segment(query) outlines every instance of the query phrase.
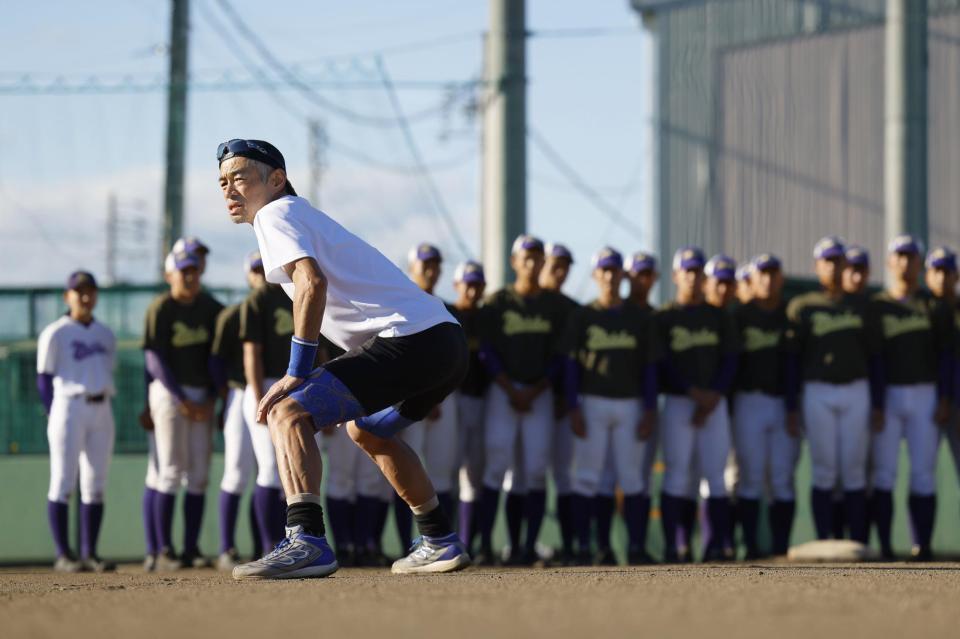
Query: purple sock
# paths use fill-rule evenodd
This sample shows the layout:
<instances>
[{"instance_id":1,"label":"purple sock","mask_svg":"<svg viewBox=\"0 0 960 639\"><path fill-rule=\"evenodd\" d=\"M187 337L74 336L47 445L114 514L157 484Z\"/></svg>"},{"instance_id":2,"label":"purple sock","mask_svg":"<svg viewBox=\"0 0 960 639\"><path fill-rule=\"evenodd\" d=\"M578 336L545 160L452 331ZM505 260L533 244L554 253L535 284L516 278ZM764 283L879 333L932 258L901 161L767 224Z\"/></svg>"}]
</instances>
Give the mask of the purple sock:
<instances>
[{"instance_id":1,"label":"purple sock","mask_svg":"<svg viewBox=\"0 0 960 639\"><path fill-rule=\"evenodd\" d=\"M931 545L936 509L936 495L927 496L915 495L910 495L908 502L910 516L914 530L916 544L923 549L929 549Z\"/></svg>"},{"instance_id":2,"label":"purple sock","mask_svg":"<svg viewBox=\"0 0 960 639\"><path fill-rule=\"evenodd\" d=\"M458 532L461 539L468 549L472 548L472 542L474 534L474 502L460 501L458 511Z\"/></svg>"},{"instance_id":3,"label":"purple sock","mask_svg":"<svg viewBox=\"0 0 960 639\"><path fill-rule=\"evenodd\" d=\"M591 549L590 535L593 516L593 506L594 502L593 498L577 494L573 494L569 496L571 512L579 554L585 554L590 553Z\"/></svg>"},{"instance_id":4,"label":"purple sock","mask_svg":"<svg viewBox=\"0 0 960 639\"><path fill-rule=\"evenodd\" d=\"M172 529L176 499L176 495L156 491L154 501L154 519L158 552L161 552L167 549L173 550L172 541Z\"/></svg>"},{"instance_id":5,"label":"purple sock","mask_svg":"<svg viewBox=\"0 0 960 639\"><path fill-rule=\"evenodd\" d=\"M866 544L868 542L869 530L866 508L866 495L864 490L846 491L844 494L845 512L850 533L850 538L855 541Z\"/></svg>"},{"instance_id":6,"label":"purple sock","mask_svg":"<svg viewBox=\"0 0 960 639\"><path fill-rule=\"evenodd\" d=\"M517 551L520 547L520 537L524 518L525 500L525 495L513 493L507 493L505 506L505 510L508 534L512 551Z\"/></svg>"},{"instance_id":7,"label":"purple sock","mask_svg":"<svg viewBox=\"0 0 960 639\"><path fill-rule=\"evenodd\" d=\"M755 499L747 499L740 497L737 503L737 518L740 523L743 536L743 542L749 552L757 553L757 539L759 508L759 500Z\"/></svg>"},{"instance_id":8,"label":"purple sock","mask_svg":"<svg viewBox=\"0 0 960 639\"><path fill-rule=\"evenodd\" d=\"M881 549L886 554L892 553L891 533L893 517L893 499L892 492L883 490L874 489L869 501L869 517L875 525Z\"/></svg>"},{"instance_id":9,"label":"purple sock","mask_svg":"<svg viewBox=\"0 0 960 639\"><path fill-rule=\"evenodd\" d=\"M220 541L220 552L223 553L236 548L235 539L235 532L239 511L241 496L236 494L221 490L219 496Z\"/></svg>"},{"instance_id":10,"label":"purple sock","mask_svg":"<svg viewBox=\"0 0 960 639\"><path fill-rule=\"evenodd\" d=\"M481 544L483 549L489 549L492 544L492 534L497 514L499 503L499 490L484 487L481 496L478 506L478 519L477 523L481 539Z\"/></svg>"},{"instance_id":11,"label":"purple sock","mask_svg":"<svg viewBox=\"0 0 960 639\"><path fill-rule=\"evenodd\" d=\"M593 512L596 529L596 542L597 550L602 552L610 548L610 533L612 525L612 520L616 506L615 497L607 495L597 495L593 500Z\"/></svg>"},{"instance_id":12,"label":"purple sock","mask_svg":"<svg viewBox=\"0 0 960 639\"><path fill-rule=\"evenodd\" d=\"M355 543L360 547L367 550L373 550L377 547L374 543L374 532L376 525L377 515L380 501L378 498L358 495L355 509L354 528ZM329 502L328 504L328 514L329 512Z\"/></svg>"},{"instance_id":13,"label":"purple sock","mask_svg":"<svg viewBox=\"0 0 960 639\"><path fill-rule=\"evenodd\" d=\"M834 525L833 516L834 512L833 491L813 488L811 492L811 504L817 537L821 540L829 539L834 532Z\"/></svg>"},{"instance_id":14,"label":"purple sock","mask_svg":"<svg viewBox=\"0 0 960 639\"><path fill-rule=\"evenodd\" d=\"M455 506L453 498L450 492L437 492L437 496L439 504L444 513L449 517L454 511Z\"/></svg>"},{"instance_id":15,"label":"purple sock","mask_svg":"<svg viewBox=\"0 0 960 639\"><path fill-rule=\"evenodd\" d=\"M575 535L574 526L571 517L571 506L572 494L565 494L556 496L556 513L561 535L563 553L568 554L572 553L574 536Z\"/></svg>"},{"instance_id":16,"label":"purple sock","mask_svg":"<svg viewBox=\"0 0 960 639\"><path fill-rule=\"evenodd\" d=\"M330 526L336 551L340 555L355 546L353 523L354 508L352 504L346 500L332 498L328 496L326 500L326 512L329 518Z\"/></svg>"},{"instance_id":17,"label":"purple sock","mask_svg":"<svg viewBox=\"0 0 960 639\"><path fill-rule=\"evenodd\" d=\"M795 501L774 501L770 509L769 516L772 539L772 545L773 555L782 556L787 554L795 512Z\"/></svg>"},{"instance_id":18,"label":"purple sock","mask_svg":"<svg viewBox=\"0 0 960 639\"><path fill-rule=\"evenodd\" d=\"M248 521L250 533L252 541L253 558L260 558L265 554L259 532L258 515L256 505L256 500L251 498L249 503L248 514Z\"/></svg>"},{"instance_id":19,"label":"purple sock","mask_svg":"<svg viewBox=\"0 0 960 639\"><path fill-rule=\"evenodd\" d=\"M405 553L411 547L412 543L411 535L413 519L413 515L408 504L397 495L393 500L395 521L401 545Z\"/></svg>"},{"instance_id":20,"label":"purple sock","mask_svg":"<svg viewBox=\"0 0 960 639\"><path fill-rule=\"evenodd\" d=\"M646 535L645 524L643 520L644 503L645 497L639 493L634 495L625 495L623 502L623 513L628 535L628 550L634 552L645 549L645 539ZM649 511L649 505L647 504L646 510Z\"/></svg>"},{"instance_id":21,"label":"purple sock","mask_svg":"<svg viewBox=\"0 0 960 639\"><path fill-rule=\"evenodd\" d=\"M286 508L281 489L265 487L256 485L253 494L253 498L256 503L256 511L258 519L258 526L262 547L265 552L275 547L285 536L284 528L286 521Z\"/></svg>"},{"instance_id":22,"label":"purple sock","mask_svg":"<svg viewBox=\"0 0 960 639\"><path fill-rule=\"evenodd\" d=\"M679 532L680 538L678 541L678 545L685 547L692 553L693 551L693 538L696 530L698 518L698 503L696 498L679 498L681 506L681 524ZM708 531L702 531L701 537L708 537ZM701 522L707 523L705 516Z\"/></svg>"},{"instance_id":23,"label":"purple sock","mask_svg":"<svg viewBox=\"0 0 960 639\"><path fill-rule=\"evenodd\" d=\"M709 520L712 533L708 538L707 546L717 551L722 551L726 542L727 532L730 528L731 512L731 506L729 498L725 497L712 497L707 500L707 519Z\"/></svg>"},{"instance_id":24,"label":"purple sock","mask_svg":"<svg viewBox=\"0 0 960 639\"><path fill-rule=\"evenodd\" d=\"M81 503L80 508L81 557L88 558L96 556L96 550L105 506L101 503Z\"/></svg>"},{"instance_id":25,"label":"purple sock","mask_svg":"<svg viewBox=\"0 0 960 639\"><path fill-rule=\"evenodd\" d=\"M527 524L525 550L528 556L533 557L536 551L536 544L545 513L546 505L546 492L542 490L535 491L531 489L526 496L524 506L524 513Z\"/></svg>"},{"instance_id":26,"label":"purple sock","mask_svg":"<svg viewBox=\"0 0 960 639\"><path fill-rule=\"evenodd\" d=\"M148 555L156 555L159 551L155 513L156 506L155 505L157 492L150 488L145 488L142 503L142 515L145 535L146 551Z\"/></svg>"},{"instance_id":27,"label":"purple sock","mask_svg":"<svg viewBox=\"0 0 960 639\"><path fill-rule=\"evenodd\" d=\"M68 540L69 534L68 514L69 512L68 504L60 502L48 501L48 520L58 557L71 555Z\"/></svg>"},{"instance_id":28,"label":"purple sock","mask_svg":"<svg viewBox=\"0 0 960 639\"><path fill-rule=\"evenodd\" d=\"M186 492L183 501L184 529L183 548L185 554L199 554L198 541L201 529L205 502L205 495Z\"/></svg>"},{"instance_id":29,"label":"purple sock","mask_svg":"<svg viewBox=\"0 0 960 639\"><path fill-rule=\"evenodd\" d=\"M837 498L835 494L831 491L832 531L833 539L843 539L847 537L848 527L844 500L841 498Z\"/></svg>"},{"instance_id":30,"label":"purple sock","mask_svg":"<svg viewBox=\"0 0 960 639\"><path fill-rule=\"evenodd\" d=\"M680 527L680 522L682 514L682 500L662 492L660 496L661 524L662 524L665 548L667 554L676 554L677 550L678 531Z\"/></svg>"}]
</instances>

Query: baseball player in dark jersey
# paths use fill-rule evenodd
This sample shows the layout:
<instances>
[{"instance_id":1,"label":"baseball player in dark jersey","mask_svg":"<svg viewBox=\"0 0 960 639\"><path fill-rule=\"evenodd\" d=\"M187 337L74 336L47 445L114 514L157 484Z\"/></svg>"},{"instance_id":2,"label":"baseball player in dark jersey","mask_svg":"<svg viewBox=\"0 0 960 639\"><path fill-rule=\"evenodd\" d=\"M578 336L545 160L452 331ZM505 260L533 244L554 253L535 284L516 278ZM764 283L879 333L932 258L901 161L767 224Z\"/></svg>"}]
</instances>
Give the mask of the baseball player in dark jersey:
<instances>
[{"instance_id":1,"label":"baseball player in dark jersey","mask_svg":"<svg viewBox=\"0 0 960 639\"><path fill-rule=\"evenodd\" d=\"M567 408L563 400L564 392L562 380L559 376L553 390L554 394L556 426L553 435L551 463L550 467L556 493L556 512L561 535L562 547L560 551L559 564L567 563L573 559L573 547L574 529L571 511L571 497L572 491L570 471L573 446L573 436L567 416ZM546 261L540 275L539 282L542 289L552 291L560 295L567 307L569 314L575 312L579 305L576 301L562 293L561 290L568 277L574 259L570 250L561 243L547 243L545 247ZM598 514L603 508L597 508ZM612 507L609 512L612 517Z\"/></svg>"},{"instance_id":2,"label":"baseball player in dark jersey","mask_svg":"<svg viewBox=\"0 0 960 639\"><path fill-rule=\"evenodd\" d=\"M724 532L730 529L731 509L724 478L724 469L730 447L729 417L725 395L733 383L737 365L738 339L732 315L721 309L705 303L703 291L705 261L702 251L695 247L684 247L676 252L673 262L673 279L677 288L676 299L658 312L656 322L664 348L660 377L662 387L666 395L662 418L663 455L666 467L661 496L661 509L665 540L665 561L689 560L689 529L678 539L684 514L696 509L694 500L690 498L691 487L699 478L690 475L696 469L709 485L708 516L713 533L707 545L706 561L725 558L733 549L724 548Z\"/></svg>"},{"instance_id":3,"label":"baseball player in dark jersey","mask_svg":"<svg viewBox=\"0 0 960 639\"><path fill-rule=\"evenodd\" d=\"M460 323L465 332L470 353L470 364L468 372L456 394L459 428L459 449L458 453L459 473L459 531L461 538L470 550L477 532L475 504L481 492L484 468L484 435L485 397L489 384L489 378L480 359L480 311L486 285L483 267L478 262L468 261L458 265L454 274L454 285L457 292L457 300L447 308Z\"/></svg>"},{"instance_id":4,"label":"baseball player in dark jersey","mask_svg":"<svg viewBox=\"0 0 960 639\"><path fill-rule=\"evenodd\" d=\"M192 254L198 259L198 268L201 275L205 273L206 261L211 249L195 236L184 236L176 240L171 250L172 253L187 253Z\"/></svg>"},{"instance_id":5,"label":"baseball player in dark jersey","mask_svg":"<svg viewBox=\"0 0 960 639\"><path fill-rule=\"evenodd\" d=\"M872 367L874 373L871 458L872 464L870 512L880 540L882 556L892 559L891 530L893 515L893 491L896 481L901 438L906 440L910 461L909 511L915 542L913 558L925 561L932 559L931 542L936 504L936 462L941 433L940 426L946 424L950 416L952 374L954 363L953 314L946 308L918 292L923 250L920 241L907 234L892 239L888 250L887 268L891 276L888 288L872 297L870 313L878 320L871 325L880 333L875 338L879 345Z\"/></svg>"},{"instance_id":6,"label":"baseball player in dark jersey","mask_svg":"<svg viewBox=\"0 0 960 639\"><path fill-rule=\"evenodd\" d=\"M810 452L813 476L812 506L818 539L827 539L833 534L833 492L839 480L844 492L845 517L852 539L866 544L868 531L865 494L867 454L869 447L870 386L868 379L870 354L873 350L866 297L846 293L841 286L845 263L845 246L838 237L824 237L814 248L815 270L823 290L795 297L788 306L788 348L799 355L791 360L791 369L800 371L788 375L787 394L797 393L795 379L801 380L803 389L802 411ZM788 414L788 427L792 433L799 430L799 416L794 410Z\"/></svg>"},{"instance_id":7,"label":"baseball player in dark jersey","mask_svg":"<svg viewBox=\"0 0 960 639\"><path fill-rule=\"evenodd\" d=\"M645 550L647 514L650 508L642 465L644 450L656 417L657 391L656 366L659 359L657 335L651 315L635 305L625 304L619 291L623 276L621 254L608 247L597 253L592 260L594 278L599 290L598 298L590 304L576 310L568 322L565 344L568 357L565 369L565 393L574 440L571 467L573 498L572 510L576 524L580 563L590 564L590 515L592 500L598 491L608 453L612 448L616 477L624 496L624 516L628 532L628 560L630 564L649 563L650 559Z\"/></svg>"},{"instance_id":8,"label":"baseball player in dark jersey","mask_svg":"<svg viewBox=\"0 0 960 639\"><path fill-rule=\"evenodd\" d=\"M153 491L153 523L159 548L153 562L148 556L147 567L166 570L187 566L199 567L209 565L198 548L209 470L213 425L212 413L216 397L215 383L210 373L210 358L217 317L223 306L201 290L198 257L188 253L170 253L165 260L165 269L170 291L156 298L147 310L143 344L147 372L151 380L149 387L149 407L154 430L150 441L152 463L148 463L146 486ZM183 554L178 557L173 549L172 528L176 496L182 486L186 489L183 502L184 525Z\"/></svg>"},{"instance_id":9,"label":"baseball player in dark jersey","mask_svg":"<svg viewBox=\"0 0 960 639\"><path fill-rule=\"evenodd\" d=\"M544 262L544 244L535 237L524 235L517 238L512 247L511 263L516 274L516 282L495 293L486 300L481 315L482 360L493 380L487 399L485 430L486 465L484 475L484 487L478 514L483 554L489 558L491 535L497 511L499 493L507 470L516 462L514 473L526 491L523 510L527 526L525 543L519 548L519 539L511 539L510 563L529 563L534 561L535 546L544 514L546 498L546 472L551 454L551 443L554 424L552 378L559 373L560 363L559 351L567 305L558 294L541 289L538 281Z\"/></svg>"},{"instance_id":10,"label":"baseball player in dark jersey","mask_svg":"<svg viewBox=\"0 0 960 639\"><path fill-rule=\"evenodd\" d=\"M706 278L704 289L705 299L708 304L718 308L728 308L736 301L738 285L736 279L737 264L735 260L723 254L712 256L705 266L704 271Z\"/></svg>"},{"instance_id":11,"label":"baseball player in dark jersey","mask_svg":"<svg viewBox=\"0 0 960 639\"><path fill-rule=\"evenodd\" d=\"M750 274L752 299L734 310L742 348L736 381L733 408L733 431L739 471L737 512L748 560L760 557L757 539L759 504L768 477L772 500L768 510L774 556L786 555L795 511L794 473L800 450L799 433L787 431L784 395L787 358L785 333L787 329L786 305L782 299L783 277L780 260L772 254L760 254L751 263Z\"/></svg>"},{"instance_id":12,"label":"baseball player in dark jersey","mask_svg":"<svg viewBox=\"0 0 960 639\"><path fill-rule=\"evenodd\" d=\"M220 528L220 554L216 565L220 571L231 571L239 562L239 554L236 548L235 533L241 497L256 469L256 462L251 438L243 412L243 394L246 383L243 366L243 347L240 338L240 314L241 304L234 304L223 309L218 316L211 351L211 372L224 400L223 428L224 448L224 472L220 487L219 506ZM262 261L257 251L245 257L244 268L249 288L256 288L264 284ZM260 545L253 506L251 506L252 536L256 541L254 555L259 556Z\"/></svg>"}]
</instances>

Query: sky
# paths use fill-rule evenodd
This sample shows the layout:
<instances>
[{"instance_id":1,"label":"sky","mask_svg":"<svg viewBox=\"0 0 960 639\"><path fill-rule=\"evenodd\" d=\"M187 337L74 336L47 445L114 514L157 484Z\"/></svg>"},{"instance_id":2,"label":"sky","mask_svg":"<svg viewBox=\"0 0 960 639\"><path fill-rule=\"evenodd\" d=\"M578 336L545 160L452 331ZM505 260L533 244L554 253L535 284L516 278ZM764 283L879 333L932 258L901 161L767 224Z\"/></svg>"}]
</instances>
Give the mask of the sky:
<instances>
[{"instance_id":1,"label":"sky","mask_svg":"<svg viewBox=\"0 0 960 639\"><path fill-rule=\"evenodd\" d=\"M218 142L235 137L268 139L284 151L291 179L302 195L310 194L308 121L322 121L329 138L318 206L401 265L410 246L426 240L439 245L447 260L438 293L450 297L454 263L467 257L443 225L395 117L382 78L391 79L421 156L472 258L479 256L481 119L468 113L482 67L482 38L489 19L487 2L479 0L388 0L258 2L251 0L195 0L191 3L189 64L191 77L201 84L188 97L185 232L199 236L212 247L206 278L209 285L243 286L242 257L257 246L251 227L230 225L217 184L215 153ZM0 286L60 285L71 270L82 267L105 275L107 202L115 196L120 216L116 270L119 281L154 282L158 273L166 127L166 96L161 88L134 93L32 94L21 88L55 82L108 85L127 77L141 85L159 84L167 74L170 2L163 0L102 0L92 3L52 0L6 7L0 27L0 157ZM565 290L576 298L590 298L589 255L607 243L624 252L652 248L654 43L625 0L527 0L528 122L600 198L630 221L630 229L613 222L532 145L528 145L528 231L571 247L577 260ZM290 88L230 18L238 16L288 72L315 82L314 98ZM266 90L254 80L259 76L278 88Z\"/></svg>"}]
</instances>

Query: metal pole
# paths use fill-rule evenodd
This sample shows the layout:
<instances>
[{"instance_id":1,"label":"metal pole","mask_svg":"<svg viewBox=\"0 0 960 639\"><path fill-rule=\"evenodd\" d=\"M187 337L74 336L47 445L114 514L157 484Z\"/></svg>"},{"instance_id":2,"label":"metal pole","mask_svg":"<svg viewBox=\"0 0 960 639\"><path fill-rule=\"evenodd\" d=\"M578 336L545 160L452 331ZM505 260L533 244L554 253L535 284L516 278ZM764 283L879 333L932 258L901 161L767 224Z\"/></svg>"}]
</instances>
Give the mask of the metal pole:
<instances>
[{"instance_id":1,"label":"metal pole","mask_svg":"<svg viewBox=\"0 0 960 639\"><path fill-rule=\"evenodd\" d=\"M509 263L511 245L514 238L526 231L526 145L525 0L490 0L490 28L485 45L485 85L483 101L483 124L482 253L489 290L495 290L514 278Z\"/></svg>"},{"instance_id":2,"label":"metal pole","mask_svg":"<svg viewBox=\"0 0 960 639\"><path fill-rule=\"evenodd\" d=\"M310 180L309 187L309 200L314 207L321 208L321 185L326 166L326 151L328 140L324 123L319 120L309 120L309 140L310 144L309 153Z\"/></svg>"},{"instance_id":3,"label":"metal pole","mask_svg":"<svg viewBox=\"0 0 960 639\"><path fill-rule=\"evenodd\" d=\"M170 250L176 239L182 235L183 223L184 176L186 124L188 50L189 0L172 0L171 36L170 43L170 66L166 152L166 174L164 198L164 214L161 245L161 278L162 276L162 259Z\"/></svg>"},{"instance_id":4,"label":"metal pole","mask_svg":"<svg viewBox=\"0 0 960 639\"><path fill-rule=\"evenodd\" d=\"M885 232L887 241L899 233L911 233L928 242L927 128L928 90L927 0L887 0L885 100Z\"/></svg>"}]
</instances>

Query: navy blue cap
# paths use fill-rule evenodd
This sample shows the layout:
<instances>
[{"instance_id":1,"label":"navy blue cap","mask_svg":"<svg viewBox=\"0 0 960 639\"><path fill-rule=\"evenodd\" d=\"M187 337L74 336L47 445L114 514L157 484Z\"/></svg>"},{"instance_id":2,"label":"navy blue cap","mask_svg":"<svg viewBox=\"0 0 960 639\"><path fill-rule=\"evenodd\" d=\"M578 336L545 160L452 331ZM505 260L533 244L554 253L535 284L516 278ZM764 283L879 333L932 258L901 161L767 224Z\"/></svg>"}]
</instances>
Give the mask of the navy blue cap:
<instances>
[{"instance_id":1,"label":"navy blue cap","mask_svg":"<svg viewBox=\"0 0 960 639\"><path fill-rule=\"evenodd\" d=\"M847 248L845 252L845 257L848 265L855 266L869 266L869 254L867 250L860 246L855 245Z\"/></svg>"},{"instance_id":2,"label":"navy blue cap","mask_svg":"<svg viewBox=\"0 0 960 639\"><path fill-rule=\"evenodd\" d=\"M707 263L705 269L705 274L709 277L724 281L731 281L735 279L737 266L736 262L727 255L719 254L712 257Z\"/></svg>"},{"instance_id":3,"label":"navy blue cap","mask_svg":"<svg viewBox=\"0 0 960 639\"><path fill-rule=\"evenodd\" d=\"M594 269L607 269L614 268L619 269L623 267L623 259L621 253L610 247L604 247L592 257L591 264Z\"/></svg>"},{"instance_id":4,"label":"navy blue cap","mask_svg":"<svg viewBox=\"0 0 960 639\"><path fill-rule=\"evenodd\" d=\"M657 260L654 255L641 251L629 256L625 262L624 268L631 273L639 273L645 271L656 271L657 264Z\"/></svg>"},{"instance_id":5,"label":"navy blue cap","mask_svg":"<svg viewBox=\"0 0 960 639\"><path fill-rule=\"evenodd\" d=\"M566 259L573 263L574 261L572 253L565 245L558 243L548 242L545 247L545 252L546 256L554 258Z\"/></svg>"},{"instance_id":6,"label":"navy blue cap","mask_svg":"<svg viewBox=\"0 0 960 639\"><path fill-rule=\"evenodd\" d=\"M94 276L89 271L78 270L69 275L66 286L67 290L77 290L84 287L98 288L98 286Z\"/></svg>"},{"instance_id":7,"label":"navy blue cap","mask_svg":"<svg viewBox=\"0 0 960 639\"><path fill-rule=\"evenodd\" d=\"M485 276L483 266L478 262L470 260L459 264L454 273L454 283L481 284L485 284Z\"/></svg>"},{"instance_id":8,"label":"navy blue cap","mask_svg":"<svg viewBox=\"0 0 960 639\"><path fill-rule=\"evenodd\" d=\"M245 272L250 272L256 269L263 269L264 267L261 255L259 251L254 251L246 254L244 261L244 266Z\"/></svg>"},{"instance_id":9,"label":"navy blue cap","mask_svg":"<svg viewBox=\"0 0 960 639\"><path fill-rule=\"evenodd\" d=\"M511 254L516 254L523 250L538 250L542 252L544 251L544 244L540 239L528 234L524 234L517 237L512 246Z\"/></svg>"},{"instance_id":10,"label":"navy blue cap","mask_svg":"<svg viewBox=\"0 0 960 639\"><path fill-rule=\"evenodd\" d=\"M913 255L919 255L923 253L924 247L923 242L914 236L907 234L902 234L892 239L888 245L888 253L893 253Z\"/></svg>"},{"instance_id":11,"label":"navy blue cap","mask_svg":"<svg viewBox=\"0 0 960 639\"><path fill-rule=\"evenodd\" d=\"M818 260L823 259L832 259L844 256L846 246L843 240L836 236L827 236L818 241L815 246L813 252L814 259Z\"/></svg>"},{"instance_id":12,"label":"navy blue cap","mask_svg":"<svg viewBox=\"0 0 960 639\"><path fill-rule=\"evenodd\" d=\"M202 255L204 256L210 253L210 249L201 241L196 236L183 236L185 237L178 238L171 249L172 252L184 252Z\"/></svg>"},{"instance_id":13,"label":"navy blue cap","mask_svg":"<svg viewBox=\"0 0 960 639\"><path fill-rule=\"evenodd\" d=\"M753 268L759 271L771 269L781 269L782 265L781 260L775 255L768 253L762 253L762 254L755 256L751 262Z\"/></svg>"},{"instance_id":14,"label":"navy blue cap","mask_svg":"<svg viewBox=\"0 0 960 639\"><path fill-rule=\"evenodd\" d=\"M947 246L940 246L933 249L927 256L925 265L927 269L943 269L953 271L957 271L957 257L955 252Z\"/></svg>"},{"instance_id":15,"label":"navy blue cap","mask_svg":"<svg viewBox=\"0 0 960 639\"><path fill-rule=\"evenodd\" d=\"M199 257L194 253L190 253L183 251L176 251L168 254L164 263L165 272L169 273L175 270L183 270L190 267L199 268Z\"/></svg>"},{"instance_id":16,"label":"navy blue cap","mask_svg":"<svg viewBox=\"0 0 960 639\"><path fill-rule=\"evenodd\" d=\"M703 251L699 247L693 246L687 246L679 249L675 252L672 265L674 271L681 270L698 269L703 268L706 260Z\"/></svg>"},{"instance_id":17,"label":"navy blue cap","mask_svg":"<svg viewBox=\"0 0 960 639\"><path fill-rule=\"evenodd\" d=\"M263 140L247 139L232 139L220 144L217 151L217 158L219 165L232 157L243 157L264 163L275 169L280 169L286 172L285 160L281 152L272 144ZM285 192L289 195L297 196L296 192L288 178L285 187Z\"/></svg>"},{"instance_id":18,"label":"navy blue cap","mask_svg":"<svg viewBox=\"0 0 960 639\"><path fill-rule=\"evenodd\" d=\"M439 249L434 245L427 243L422 243L410 249L408 256L408 262L411 264L418 261L424 261L433 260L442 261L442 255Z\"/></svg>"},{"instance_id":19,"label":"navy blue cap","mask_svg":"<svg viewBox=\"0 0 960 639\"><path fill-rule=\"evenodd\" d=\"M748 262L741 265L736 269L735 278L738 282L748 281L752 272L754 268L752 262Z\"/></svg>"}]
</instances>

